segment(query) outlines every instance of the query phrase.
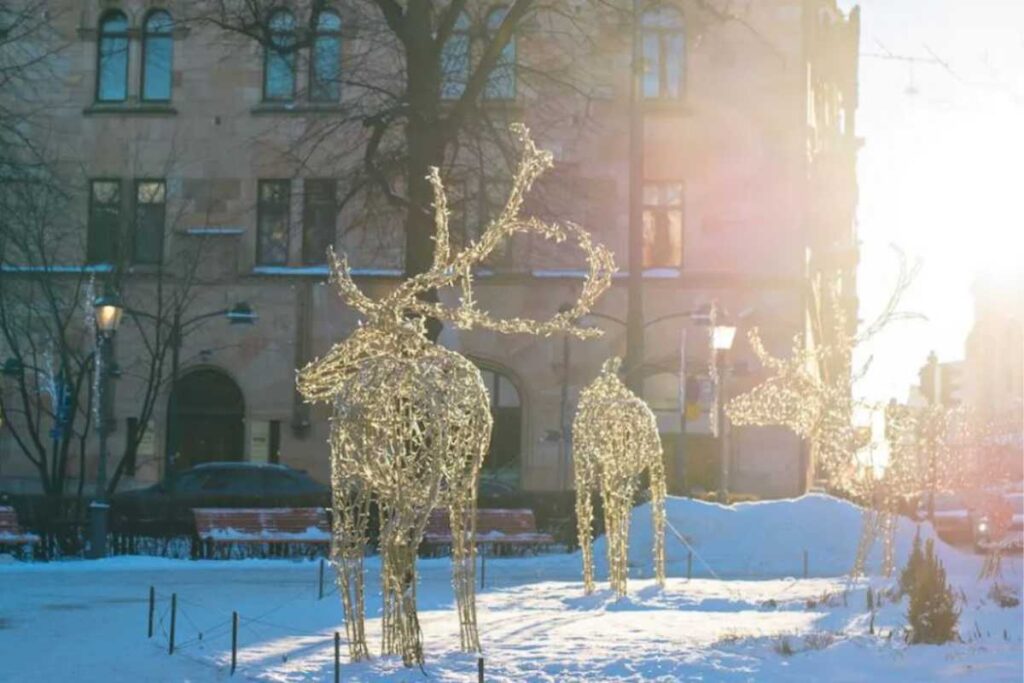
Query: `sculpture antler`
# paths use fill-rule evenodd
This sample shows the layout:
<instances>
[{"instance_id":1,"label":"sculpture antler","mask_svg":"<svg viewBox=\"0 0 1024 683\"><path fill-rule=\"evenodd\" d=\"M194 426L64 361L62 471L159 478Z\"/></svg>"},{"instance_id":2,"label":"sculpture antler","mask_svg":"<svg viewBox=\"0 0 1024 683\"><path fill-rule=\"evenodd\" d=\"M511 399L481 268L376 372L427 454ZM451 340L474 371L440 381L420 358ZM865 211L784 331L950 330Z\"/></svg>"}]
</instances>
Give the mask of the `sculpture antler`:
<instances>
[{"instance_id":1,"label":"sculpture antler","mask_svg":"<svg viewBox=\"0 0 1024 683\"><path fill-rule=\"evenodd\" d=\"M364 295L353 282L346 261L331 254L333 277L342 298L372 321L386 315L393 319L412 313L449 322L461 329L482 328L504 333L523 333L543 335L561 332L584 338L601 334L600 330L576 326L575 321L591 310L597 299L609 286L615 269L613 256L607 248L593 242L589 234L578 225L550 223L534 218L523 218L520 213L525 197L538 177L553 165L551 153L536 148L525 125L515 123L512 127L522 146L522 155L516 170L510 194L500 214L488 224L482 236L454 254L451 249L446 193L438 169L432 168L428 177L433 187L436 231L433 263L428 271L412 276L380 301L375 302ZM588 267L583 286L575 304L543 321L517 317L501 319L477 308L473 287L473 268L482 263L506 239L521 233L533 233L560 243L571 236L585 255ZM423 300L420 295L426 291L454 286L461 290L459 305L453 306Z\"/></svg>"},{"instance_id":2,"label":"sculpture antler","mask_svg":"<svg viewBox=\"0 0 1024 683\"><path fill-rule=\"evenodd\" d=\"M482 328L506 334L521 333L547 336L558 331L581 338L601 335L601 330L579 327L576 322L591 310L600 296L610 286L615 267L612 253L604 246L593 241L588 233L578 225L552 223L520 216L525 197L538 177L553 165L551 154L536 147L525 125L515 124L511 127L522 145L522 154L514 175L512 189L500 214L488 224L480 238L454 253L451 249L446 191L437 168L431 168L428 178L433 187L436 232L433 262L429 270L412 276L387 295L376 301L364 294L355 283L346 259L328 250L331 278L342 298L365 318L365 323L349 338L333 346L327 355L310 363L299 372L298 388L307 400L328 400L333 396L338 379L352 363L376 355L381 347L380 336L394 335L402 330L423 333L422 318L429 317L448 322L460 329ZM587 271L577 302L542 321L518 317L497 318L477 307L473 287L473 269L484 261L502 242L516 234L536 234L559 243L572 237L586 257ZM459 303L453 306L426 300L420 296L425 292L450 287L459 289ZM410 321L409 314L419 316Z\"/></svg>"}]
</instances>

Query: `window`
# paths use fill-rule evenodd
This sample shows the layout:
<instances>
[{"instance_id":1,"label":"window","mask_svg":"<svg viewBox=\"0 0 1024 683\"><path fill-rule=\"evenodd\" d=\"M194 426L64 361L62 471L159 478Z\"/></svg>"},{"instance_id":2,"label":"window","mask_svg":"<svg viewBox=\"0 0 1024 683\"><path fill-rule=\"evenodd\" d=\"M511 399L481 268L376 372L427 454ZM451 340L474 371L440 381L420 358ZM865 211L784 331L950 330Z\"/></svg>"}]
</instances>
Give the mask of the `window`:
<instances>
[{"instance_id":1,"label":"window","mask_svg":"<svg viewBox=\"0 0 1024 683\"><path fill-rule=\"evenodd\" d=\"M519 482L521 450L522 422L522 409L518 390L509 378L499 372L488 369L482 369L481 374L489 394L493 423L490 446L483 463L481 474L481 479L495 480L517 487Z\"/></svg>"},{"instance_id":2,"label":"window","mask_svg":"<svg viewBox=\"0 0 1024 683\"><path fill-rule=\"evenodd\" d=\"M268 101L290 101L294 99L295 89L295 48L296 42L294 17L290 12L282 10L274 13L269 20L269 44L265 51L264 74L264 99Z\"/></svg>"},{"instance_id":3,"label":"window","mask_svg":"<svg viewBox=\"0 0 1024 683\"><path fill-rule=\"evenodd\" d=\"M466 12L461 12L453 27L452 33L445 44L442 53L442 71L441 98L447 100L455 100L460 98L464 92L469 78L470 58L470 20Z\"/></svg>"},{"instance_id":4,"label":"window","mask_svg":"<svg viewBox=\"0 0 1024 683\"><path fill-rule=\"evenodd\" d=\"M644 66L642 90L644 98L655 99L678 99L681 95L684 73L684 28L681 14L677 9L669 7L661 7L645 11L641 17Z\"/></svg>"},{"instance_id":5,"label":"window","mask_svg":"<svg viewBox=\"0 0 1024 683\"><path fill-rule=\"evenodd\" d=\"M150 13L145 20L143 31L143 47L142 100L150 102L168 102L171 98L173 51L173 39L171 33L173 26L170 14L165 11L159 10Z\"/></svg>"},{"instance_id":6,"label":"window","mask_svg":"<svg viewBox=\"0 0 1024 683\"><path fill-rule=\"evenodd\" d=\"M306 179L305 184L303 215L303 263L310 265L326 263L326 250L334 243L336 221L338 212L336 195L337 183L331 179Z\"/></svg>"},{"instance_id":7,"label":"window","mask_svg":"<svg viewBox=\"0 0 1024 683\"><path fill-rule=\"evenodd\" d=\"M678 267L682 265L683 246L683 184L678 182L661 182L644 184L643 231L644 242L643 255L643 264L645 268Z\"/></svg>"},{"instance_id":8,"label":"window","mask_svg":"<svg viewBox=\"0 0 1024 683\"><path fill-rule=\"evenodd\" d=\"M312 45L310 65L310 100L315 101L332 102L340 99L341 55L341 19L335 12L325 11L317 16L316 29Z\"/></svg>"},{"instance_id":9,"label":"window","mask_svg":"<svg viewBox=\"0 0 1024 683\"><path fill-rule=\"evenodd\" d=\"M258 205L257 264L262 265L282 265L288 262L290 197L291 184L289 180L260 180L258 186Z\"/></svg>"},{"instance_id":10,"label":"window","mask_svg":"<svg viewBox=\"0 0 1024 683\"><path fill-rule=\"evenodd\" d=\"M516 42L514 34L502 49L484 87L483 98L491 100L509 100L515 98L516 84L515 64L516 60ZM488 37L493 40L505 17L507 8L498 8L490 12L487 18L487 27Z\"/></svg>"},{"instance_id":11,"label":"window","mask_svg":"<svg viewBox=\"0 0 1024 683\"><path fill-rule=\"evenodd\" d=\"M121 216L120 180L93 180L90 184L89 215L87 238L87 263L112 263L117 259L119 243Z\"/></svg>"},{"instance_id":12,"label":"window","mask_svg":"<svg viewBox=\"0 0 1024 683\"><path fill-rule=\"evenodd\" d=\"M128 417L126 420L126 443L128 446L125 451L123 474L130 477L135 476L137 463L137 444L135 443L138 438L140 423L138 417Z\"/></svg>"},{"instance_id":13,"label":"window","mask_svg":"<svg viewBox=\"0 0 1024 683\"><path fill-rule=\"evenodd\" d=\"M125 101L127 94L128 64L128 23L126 15L118 11L113 11L105 14L101 20L99 34L96 100L100 102L116 102Z\"/></svg>"},{"instance_id":14,"label":"window","mask_svg":"<svg viewBox=\"0 0 1024 683\"><path fill-rule=\"evenodd\" d=\"M166 210L166 186L163 180L140 180L135 183L135 225L133 245L133 263L157 265L162 261Z\"/></svg>"}]
</instances>

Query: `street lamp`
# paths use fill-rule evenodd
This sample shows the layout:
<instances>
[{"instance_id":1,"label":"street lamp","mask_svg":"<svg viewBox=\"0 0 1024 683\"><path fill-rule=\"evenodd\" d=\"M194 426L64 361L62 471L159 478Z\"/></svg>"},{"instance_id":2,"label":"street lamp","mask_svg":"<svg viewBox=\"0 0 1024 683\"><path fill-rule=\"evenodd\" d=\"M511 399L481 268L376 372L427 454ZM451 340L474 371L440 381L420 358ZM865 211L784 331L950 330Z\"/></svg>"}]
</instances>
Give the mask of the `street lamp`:
<instances>
[{"instance_id":1,"label":"street lamp","mask_svg":"<svg viewBox=\"0 0 1024 683\"><path fill-rule=\"evenodd\" d=\"M105 295L97 298L94 303L97 329L102 336L111 336L116 332L120 324L124 311L124 309L120 301L116 296L109 295Z\"/></svg>"},{"instance_id":2,"label":"street lamp","mask_svg":"<svg viewBox=\"0 0 1024 683\"><path fill-rule=\"evenodd\" d=\"M721 503L727 502L729 470L729 458L728 427L724 404L727 395L725 390L726 378L729 366L726 361L726 357L733 344L737 330L735 326L717 321L717 310L713 308L711 318L711 345L713 350L717 377L716 392L717 423L719 434L720 456L720 478L718 495Z\"/></svg>"},{"instance_id":3,"label":"street lamp","mask_svg":"<svg viewBox=\"0 0 1024 683\"><path fill-rule=\"evenodd\" d=\"M715 351L725 352L731 349L733 344L737 328L729 325L716 325L712 331L712 345Z\"/></svg>"},{"instance_id":4,"label":"street lamp","mask_svg":"<svg viewBox=\"0 0 1024 683\"><path fill-rule=\"evenodd\" d=\"M108 448L108 436L110 431L112 406L110 391L111 345L125 310L116 295L105 295L95 299L94 306L97 337L97 404L96 425L99 441L99 456L95 487L95 499L90 505L90 540L89 557L94 558L106 557L106 547L109 507L106 501Z\"/></svg>"}]
</instances>

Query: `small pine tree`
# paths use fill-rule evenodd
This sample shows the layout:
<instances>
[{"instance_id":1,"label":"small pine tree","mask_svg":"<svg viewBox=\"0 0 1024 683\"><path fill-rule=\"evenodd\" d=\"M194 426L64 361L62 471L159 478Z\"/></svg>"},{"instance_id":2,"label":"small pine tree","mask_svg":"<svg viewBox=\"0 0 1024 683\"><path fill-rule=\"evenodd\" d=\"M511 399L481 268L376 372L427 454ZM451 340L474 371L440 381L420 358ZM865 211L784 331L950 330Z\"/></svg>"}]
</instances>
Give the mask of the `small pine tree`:
<instances>
[{"instance_id":1,"label":"small pine tree","mask_svg":"<svg viewBox=\"0 0 1024 683\"><path fill-rule=\"evenodd\" d=\"M935 553L933 540L929 539L926 543L922 559L916 569L914 576L914 584L910 592L910 604L907 616L910 627L909 643L941 644L957 638L957 625L960 614L953 591L947 582L945 569Z\"/></svg>"},{"instance_id":2,"label":"small pine tree","mask_svg":"<svg viewBox=\"0 0 1024 683\"><path fill-rule=\"evenodd\" d=\"M916 576L923 560L922 548L920 534L920 526L918 528L913 541L911 553L906 564L901 573L899 581L900 590L902 594L907 595L911 593L916 583Z\"/></svg>"}]
</instances>

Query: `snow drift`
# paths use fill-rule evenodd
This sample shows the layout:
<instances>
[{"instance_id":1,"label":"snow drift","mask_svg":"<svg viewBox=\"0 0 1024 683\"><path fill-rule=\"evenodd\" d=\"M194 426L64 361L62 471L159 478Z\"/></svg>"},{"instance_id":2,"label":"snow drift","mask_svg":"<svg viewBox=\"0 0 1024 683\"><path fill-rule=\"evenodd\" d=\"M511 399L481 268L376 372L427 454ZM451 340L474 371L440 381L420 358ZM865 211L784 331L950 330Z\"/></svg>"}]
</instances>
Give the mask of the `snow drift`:
<instances>
[{"instance_id":1,"label":"snow drift","mask_svg":"<svg viewBox=\"0 0 1024 683\"><path fill-rule=\"evenodd\" d=\"M685 576L689 546L694 550L692 574L701 577L744 578L800 577L803 573L804 552L807 551L808 573L810 577L832 577L847 574L852 567L862 527L862 508L848 501L822 494L808 494L801 498L736 504L729 506L687 498L669 497L666 502L666 550L667 570L670 576ZM653 572L650 504L634 508L629 541L629 557L634 576L651 576ZM936 540L936 546L951 576L959 574L977 574L981 558ZM908 556L918 524L901 516L896 531L896 563L899 568ZM882 547L880 538L869 557L868 573L877 573L881 567ZM606 540L601 536L594 545L600 573L606 571ZM921 524L922 539L933 537L930 525Z\"/></svg>"}]
</instances>

